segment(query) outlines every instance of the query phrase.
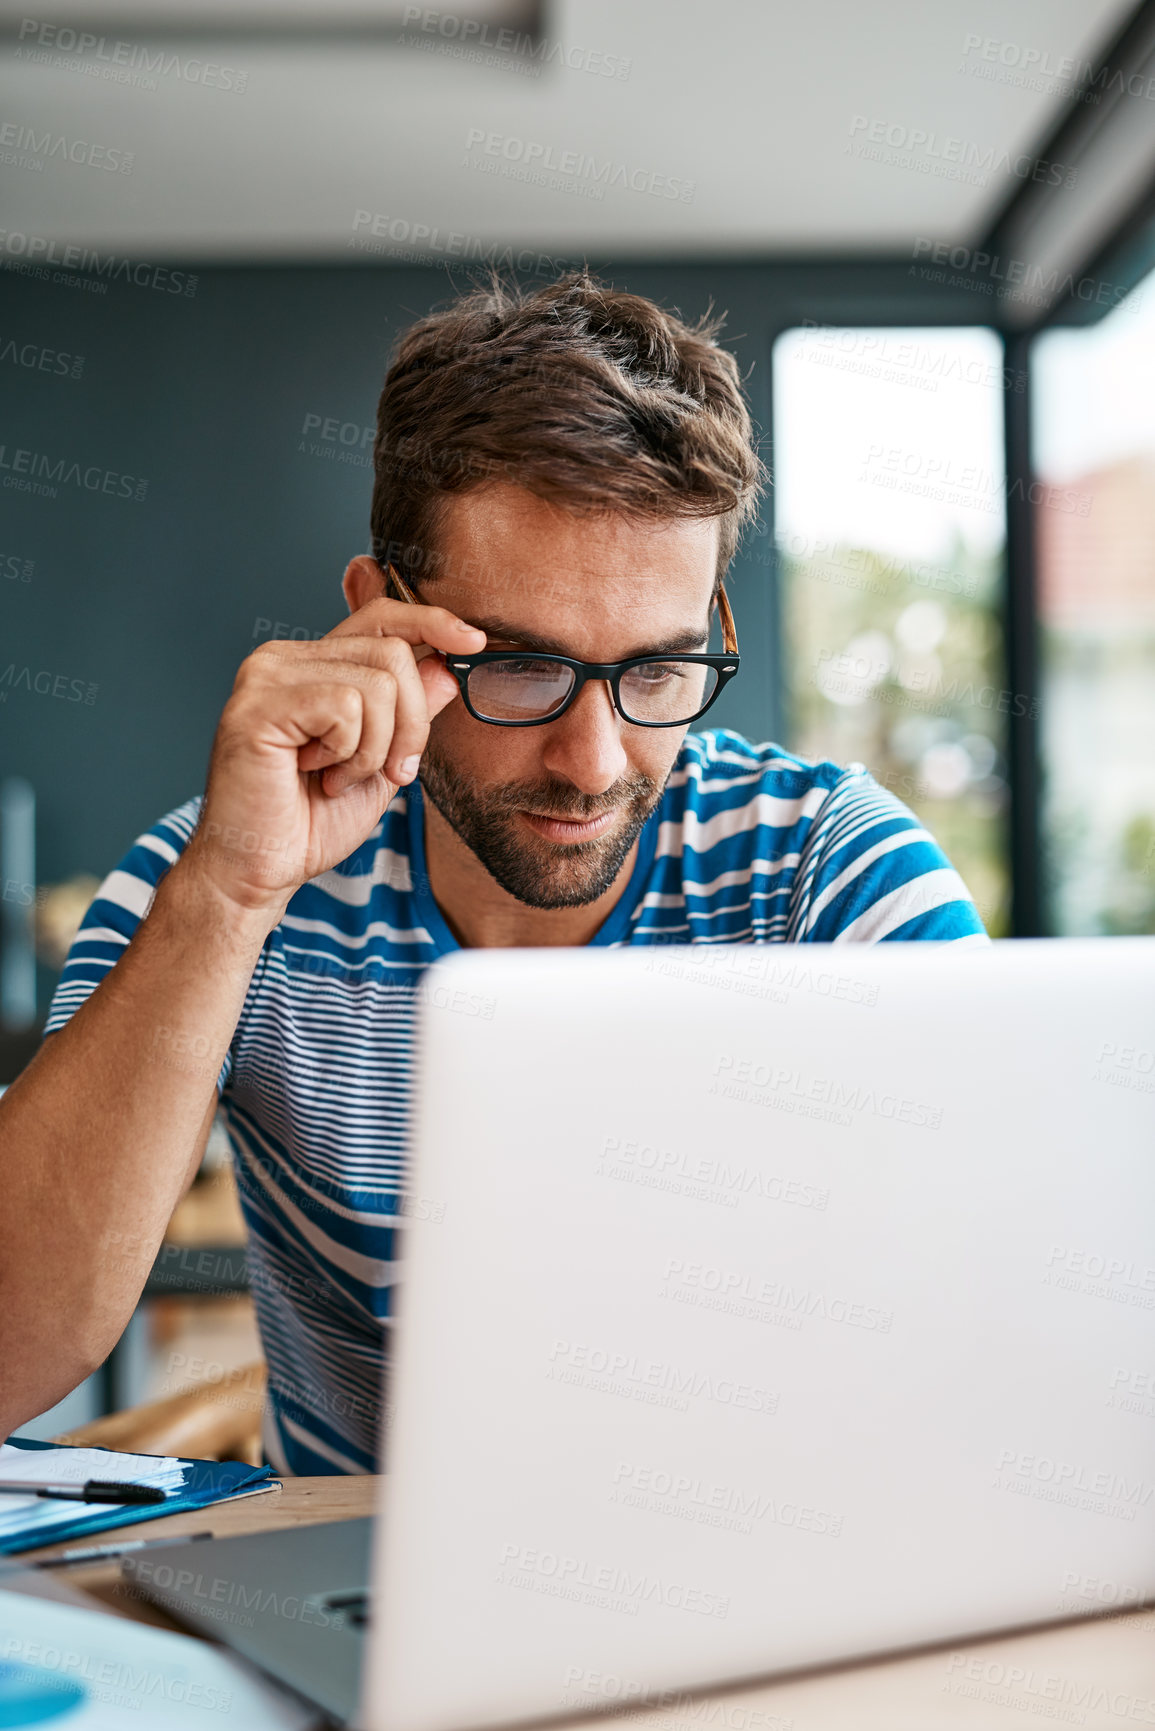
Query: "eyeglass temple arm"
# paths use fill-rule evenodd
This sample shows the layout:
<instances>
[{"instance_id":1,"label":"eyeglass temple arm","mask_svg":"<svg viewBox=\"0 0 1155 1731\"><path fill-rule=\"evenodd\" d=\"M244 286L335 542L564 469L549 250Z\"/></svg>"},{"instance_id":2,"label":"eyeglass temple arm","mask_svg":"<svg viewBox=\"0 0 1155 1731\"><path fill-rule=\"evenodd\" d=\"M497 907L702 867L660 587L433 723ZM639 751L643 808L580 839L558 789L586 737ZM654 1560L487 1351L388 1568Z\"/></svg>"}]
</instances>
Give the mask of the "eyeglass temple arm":
<instances>
[{"instance_id":1,"label":"eyeglass temple arm","mask_svg":"<svg viewBox=\"0 0 1155 1731\"><path fill-rule=\"evenodd\" d=\"M387 580L391 581L400 599L409 604L419 604L416 596L401 577L395 566L390 562L385 565L384 569Z\"/></svg>"},{"instance_id":2,"label":"eyeglass temple arm","mask_svg":"<svg viewBox=\"0 0 1155 1731\"><path fill-rule=\"evenodd\" d=\"M738 654L736 634L733 617L724 588L719 587L718 602L719 617L723 635L723 645L725 653L734 655ZM417 604L417 597L400 576L393 564L389 563L385 568L386 577L391 580L400 598L410 604Z\"/></svg>"},{"instance_id":3,"label":"eyeglass temple arm","mask_svg":"<svg viewBox=\"0 0 1155 1731\"><path fill-rule=\"evenodd\" d=\"M719 586L718 597L718 609L723 638L723 652L737 656L738 652L737 640L735 626L730 606L724 588Z\"/></svg>"}]
</instances>

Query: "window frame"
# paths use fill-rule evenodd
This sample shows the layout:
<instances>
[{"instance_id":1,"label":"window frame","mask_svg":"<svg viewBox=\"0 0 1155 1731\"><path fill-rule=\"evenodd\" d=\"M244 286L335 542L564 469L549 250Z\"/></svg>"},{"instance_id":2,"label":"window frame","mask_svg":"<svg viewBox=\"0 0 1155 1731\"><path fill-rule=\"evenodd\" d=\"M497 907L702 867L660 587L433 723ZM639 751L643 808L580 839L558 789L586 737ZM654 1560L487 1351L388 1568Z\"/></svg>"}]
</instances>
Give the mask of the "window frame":
<instances>
[{"instance_id":1,"label":"window frame","mask_svg":"<svg viewBox=\"0 0 1155 1731\"><path fill-rule=\"evenodd\" d=\"M1022 336L1010 333L988 319L965 319L953 303L936 314L925 302L880 305L850 296L835 307L823 306L820 322L824 328L934 329L988 329L1003 345L1003 418L1005 479L1003 576L1000 613L1007 690L1028 694L1029 702L1010 705L1006 720L1008 804L1007 817L1007 869L1010 893L1009 937L1043 936L1040 907L1040 775L1037 673L1039 659L1035 554L1030 502L1030 346L1038 330ZM773 487L769 488L763 523L768 538L773 655L769 671L775 738L787 739L783 642L782 582L776 532L776 502ZM765 420L768 461L773 475L777 429L774 423L774 348L780 336L816 321L814 309L796 316L776 318L769 329L766 351L767 382ZM1006 382L1016 377L1022 368L1024 389L1016 392Z\"/></svg>"}]
</instances>

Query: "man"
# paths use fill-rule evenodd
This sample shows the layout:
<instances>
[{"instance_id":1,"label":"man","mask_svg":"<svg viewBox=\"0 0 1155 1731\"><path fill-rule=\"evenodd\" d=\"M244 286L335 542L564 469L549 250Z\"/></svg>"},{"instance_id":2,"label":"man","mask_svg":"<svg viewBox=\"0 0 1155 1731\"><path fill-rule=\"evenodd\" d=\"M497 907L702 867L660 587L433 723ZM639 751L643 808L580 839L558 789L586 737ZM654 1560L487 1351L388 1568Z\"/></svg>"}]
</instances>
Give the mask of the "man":
<instances>
[{"instance_id":1,"label":"man","mask_svg":"<svg viewBox=\"0 0 1155 1731\"><path fill-rule=\"evenodd\" d=\"M105 881L75 941L51 1009L45 1046L0 1104L7 1229L0 1307L5 1373L0 1435L60 1397L105 1357L133 1310L174 1205L196 1171L219 1099L228 1126L249 1233L253 1290L271 1382L265 1449L277 1468L303 1473L373 1470L403 1182L414 1012L429 961L457 946L987 939L965 887L913 816L858 768L810 763L726 732L687 734L738 663L721 583L760 482L736 366L706 324L691 329L653 305L576 275L523 297L486 288L421 321L404 337L380 399L372 511L373 555L353 558L343 580L350 616L320 642L263 644L243 663L216 734L206 792L158 822ZM714 609L725 626L723 651L708 651ZM671 1082L639 1074L639 1090Z\"/></svg>"}]
</instances>

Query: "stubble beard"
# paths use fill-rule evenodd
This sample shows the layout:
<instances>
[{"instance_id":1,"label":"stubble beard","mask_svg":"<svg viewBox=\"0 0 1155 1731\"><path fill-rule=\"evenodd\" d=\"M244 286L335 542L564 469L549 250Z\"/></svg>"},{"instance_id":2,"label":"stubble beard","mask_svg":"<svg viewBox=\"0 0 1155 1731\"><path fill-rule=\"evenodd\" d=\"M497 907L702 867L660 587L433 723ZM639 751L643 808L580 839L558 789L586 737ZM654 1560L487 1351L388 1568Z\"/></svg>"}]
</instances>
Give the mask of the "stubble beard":
<instances>
[{"instance_id":1,"label":"stubble beard","mask_svg":"<svg viewBox=\"0 0 1155 1731\"><path fill-rule=\"evenodd\" d=\"M421 759L420 780L426 794L503 890L528 907L545 910L581 907L596 901L611 888L642 829L660 801L665 787L638 771L624 777L602 795L582 795L566 783L512 783L484 790L465 778L430 740ZM585 842L557 843L534 834L516 815L519 810L572 821L587 821L618 808L624 816L608 833Z\"/></svg>"}]
</instances>

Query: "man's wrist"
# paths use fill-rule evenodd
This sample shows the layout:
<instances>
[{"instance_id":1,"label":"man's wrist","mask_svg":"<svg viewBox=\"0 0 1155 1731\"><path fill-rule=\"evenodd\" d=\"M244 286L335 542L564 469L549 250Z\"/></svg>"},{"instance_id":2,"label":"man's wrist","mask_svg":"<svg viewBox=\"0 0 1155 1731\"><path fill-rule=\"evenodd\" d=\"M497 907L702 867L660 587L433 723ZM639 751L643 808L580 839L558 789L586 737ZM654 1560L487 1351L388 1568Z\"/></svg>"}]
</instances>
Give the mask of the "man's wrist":
<instances>
[{"instance_id":1,"label":"man's wrist","mask_svg":"<svg viewBox=\"0 0 1155 1731\"><path fill-rule=\"evenodd\" d=\"M179 905L183 924L201 925L244 951L254 948L258 951L282 917L291 892L283 893L276 897L260 896L231 891L220 883L209 866L193 851L187 851L173 865L158 886L155 902L171 906Z\"/></svg>"}]
</instances>

